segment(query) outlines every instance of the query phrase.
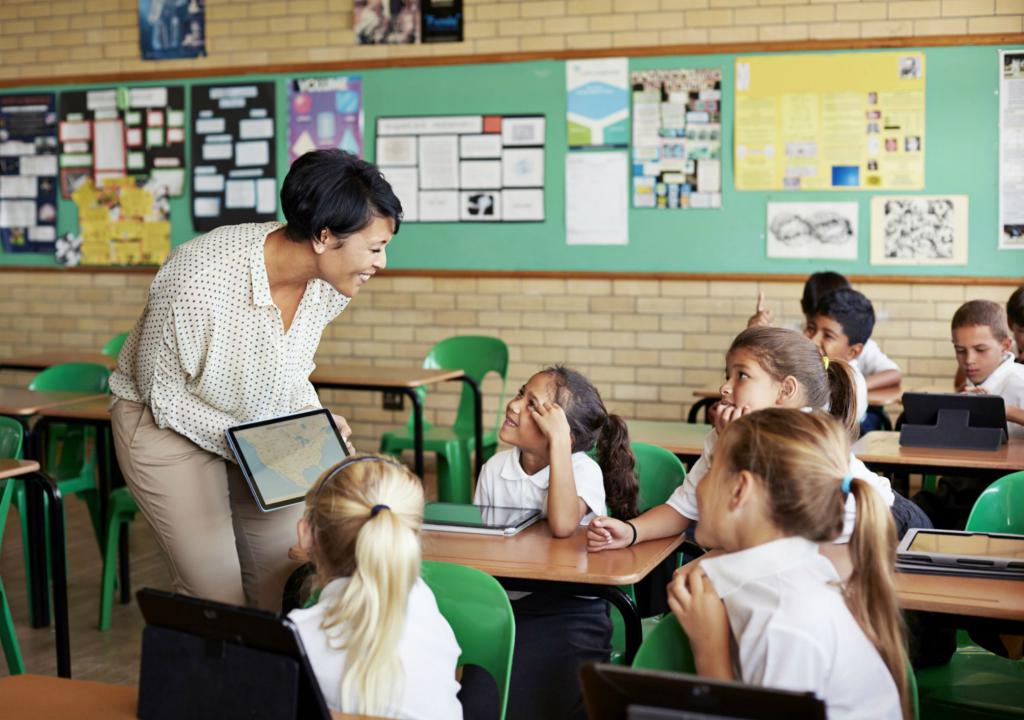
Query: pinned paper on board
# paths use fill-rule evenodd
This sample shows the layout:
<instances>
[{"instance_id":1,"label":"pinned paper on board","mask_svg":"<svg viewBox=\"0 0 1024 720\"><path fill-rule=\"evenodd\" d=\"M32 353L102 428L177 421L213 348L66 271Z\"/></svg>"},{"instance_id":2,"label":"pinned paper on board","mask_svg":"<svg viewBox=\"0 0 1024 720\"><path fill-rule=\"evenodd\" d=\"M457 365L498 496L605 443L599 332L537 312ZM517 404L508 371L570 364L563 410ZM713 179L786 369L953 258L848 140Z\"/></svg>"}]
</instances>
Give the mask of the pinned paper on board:
<instances>
[{"instance_id":1,"label":"pinned paper on board","mask_svg":"<svg viewBox=\"0 0 1024 720\"><path fill-rule=\"evenodd\" d=\"M628 154L624 152L607 152L603 153L571 153L566 155L566 243L572 245L586 244L597 245L623 245L629 242L628 219Z\"/></svg>"},{"instance_id":2,"label":"pinned paper on board","mask_svg":"<svg viewBox=\"0 0 1024 720\"><path fill-rule=\"evenodd\" d=\"M492 116L467 115L459 116L378 117L376 132L376 163L402 203L404 222L538 222L544 220L545 134L545 117L541 115Z\"/></svg>"},{"instance_id":3,"label":"pinned paper on board","mask_svg":"<svg viewBox=\"0 0 1024 720\"><path fill-rule=\"evenodd\" d=\"M56 235L58 179L56 97L51 93L0 95L0 244L4 252L53 252Z\"/></svg>"},{"instance_id":4,"label":"pinned paper on board","mask_svg":"<svg viewBox=\"0 0 1024 720\"><path fill-rule=\"evenodd\" d=\"M767 258L780 258L856 260L858 255L858 225L859 205L855 202L803 202L767 202Z\"/></svg>"},{"instance_id":5,"label":"pinned paper on board","mask_svg":"<svg viewBox=\"0 0 1024 720\"><path fill-rule=\"evenodd\" d=\"M639 208L721 208L721 70L717 68L661 69L632 72L633 128L633 206Z\"/></svg>"},{"instance_id":6,"label":"pinned paper on board","mask_svg":"<svg viewBox=\"0 0 1024 720\"><path fill-rule=\"evenodd\" d=\"M81 236L80 259L82 265L160 265L170 252L169 198L165 187L151 180L145 184L135 177L107 178L98 189L89 178L76 188L72 198L77 206Z\"/></svg>"},{"instance_id":7,"label":"pinned paper on board","mask_svg":"<svg viewBox=\"0 0 1024 720\"><path fill-rule=\"evenodd\" d=\"M968 196L915 195L911 196L876 196L871 199L871 265L966 265L968 258Z\"/></svg>"},{"instance_id":8,"label":"pinned paper on board","mask_svg":"<svg viewBox=\"0 0 1024 720\"><path fill-rule=\"evenodd\" d=\"M334 148L363 157L363 126L362 81L361 76L337 77L297 78L289 81L289 149L291 162L313 149Z\"/></svg>"},{"instance_id":9,"label":"pinned paper on board","mask_svg":"<svg viewBox=\"0 0 1024 720\"><path fill-rule=\"evenodd\" d=\"M571 60L566 63L567 107L567 139L569 147L627 147L629 140L629 75L627 57L589 60Z\"/></svg>"},{"instance_id":10,"label":"pinned paper on board","mask_svg":"<svg viewBox=\"0 0 1024 720\"><path fill-rule=\"evenodd\" d=\"M200 57L206 55L205 40L205 0L138 0L139 36L141 53L144 60L157 60Z\"/></svg>"},{"instance_id":11,"label":"pinned paper on board","mask_svg":"<svg viewBox=\"0 0 1024 720\"><path fill-rule=\"evenodd\" d=\"M1000 128L999 133L999 249L1024 249L1024 52L1003 50L1000 54L999 71Z\"/></svg>"}]
</instances>

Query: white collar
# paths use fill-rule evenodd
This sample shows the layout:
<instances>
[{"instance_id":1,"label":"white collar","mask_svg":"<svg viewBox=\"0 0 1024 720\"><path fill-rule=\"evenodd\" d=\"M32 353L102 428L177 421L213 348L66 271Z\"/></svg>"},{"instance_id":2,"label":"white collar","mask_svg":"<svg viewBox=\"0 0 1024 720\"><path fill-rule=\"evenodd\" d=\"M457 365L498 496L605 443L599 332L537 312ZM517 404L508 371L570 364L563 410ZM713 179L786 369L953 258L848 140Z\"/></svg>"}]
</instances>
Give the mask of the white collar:
<instances>
[{"instance_id":1,"label":"white collar","mask_svg":"<svg viewBox=\"0 0 1024 720\"><path fill-rule=\"evenodd\" d=\"M830 569L831 580L839 583L839 578L830 562L819 554L818 544L799 536L790 536L735 552L729 553L702 561L701 567L711 580L719 597L724 598L745 584L766 577L779 574L786 570L813 562L818 558L823 559Z\"/></svg>"},{"instance_id":2,"label":"white collar","mask_svg":"<svg viewBox=\"0 0 1024 720\"><path fill-rule=\"evenodd\" d=\"M516 446L508 456L500 471L500 475L503 480L512 481L518 481L527 480L540 489L545 490L549 488L550 472L550 464L544 467L536 473L532 475L528 474L523 468L521 462L522 450Z\"/></svg>"},{"instance_id":3,"label":"white collar","mask_svg":"<svg viewBox=\"0 0 1024 720\"><path fill-rule=\"evenodd\" d=\"M344 576L335 578L326 584L322 589L319 596L318 603L327 600L335 600L343 594L352 577Z\"/></svg>"},{"instance_id":4,"label":"white collar","mask_svg":"<svg viewBox=\"0 0 1024 720\"><path fill-rule=\"evenodd\" d=\"M979 387L986 390L991 390L1001 382L1007 374L1011 372L1015 362L1014 354L1006 351L1000 364L979 384L975 384L968 380L969 387Z\"/></svg>"}]
</instances>

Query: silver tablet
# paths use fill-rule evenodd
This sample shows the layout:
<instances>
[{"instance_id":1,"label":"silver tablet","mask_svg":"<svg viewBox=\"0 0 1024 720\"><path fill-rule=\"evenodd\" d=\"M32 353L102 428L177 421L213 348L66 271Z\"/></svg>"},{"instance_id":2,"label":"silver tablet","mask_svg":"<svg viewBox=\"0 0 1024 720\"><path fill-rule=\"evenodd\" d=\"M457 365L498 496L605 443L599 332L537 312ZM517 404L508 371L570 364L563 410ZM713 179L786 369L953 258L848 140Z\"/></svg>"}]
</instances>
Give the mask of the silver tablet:
<instances>
[{"instance_id":1,"label":"silver tablet","mask_svg":"<svg viewBox=\"0 0 1024 720\"><path fill-rule=\"evenodd\" d=\"M900 570L904 570L945 574L966 574L1024 578L1024 535L932 529L910 529L897 547L897 565Z\"/></svg>"},{"instance_id":2,"label":"silver tablet","mask_svg":"<svg viewBox=\"0 0 1024 720\"><path fill-rule=\"evenodd\" d=\"M226 430L227 441L260 509L270 511L301 502L320 476L348 455L343 439L329 411L323 408L236 426Z\"/></svg>"},{"instance_id":3,"label":"silver tablet","mask_svg":"<svg viewBox=\"0 0 1024 720\"><path fill-rule=\"evenodd\" d=\"M539 510L455 503L431 502L426 504L424 511L424 529L441 531L499 535L509 536L514 535L537 521L541 515Z\"/></svg>"}]
</instances>

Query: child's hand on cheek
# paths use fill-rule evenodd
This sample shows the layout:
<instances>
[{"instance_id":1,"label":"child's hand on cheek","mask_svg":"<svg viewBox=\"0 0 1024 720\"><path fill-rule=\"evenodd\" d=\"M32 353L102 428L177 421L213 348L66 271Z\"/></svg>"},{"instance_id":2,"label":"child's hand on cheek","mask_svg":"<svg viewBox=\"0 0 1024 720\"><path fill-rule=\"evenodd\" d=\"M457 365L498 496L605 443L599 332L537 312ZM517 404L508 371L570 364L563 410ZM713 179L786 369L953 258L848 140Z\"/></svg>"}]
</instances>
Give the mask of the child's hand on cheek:
<instances>
[{"instance_id":1,"label":"child's hand on cheek","mask_svg":"<svg viewBox=\"0 0 1024 720\"><path fill-rule=\"evenodd\" d=\"M725 427L731 422L754 411L747 405L740 406L728 405L721 405L714 421L715 428L720 432L724 431Z\"/></svg>"},{"instance_id":2,"label":"child's hand on cheek","mask_svg":"<svg viewBox=\"0 0 1024 720\"><path fill-rule=\"evenodd\" d=\"M541 431L551 444L558 442L563 442L567 445L571 445L571 431L564 410L556 403L545 401L530 408L531 416Z\"/></svg>"}]
</instances>

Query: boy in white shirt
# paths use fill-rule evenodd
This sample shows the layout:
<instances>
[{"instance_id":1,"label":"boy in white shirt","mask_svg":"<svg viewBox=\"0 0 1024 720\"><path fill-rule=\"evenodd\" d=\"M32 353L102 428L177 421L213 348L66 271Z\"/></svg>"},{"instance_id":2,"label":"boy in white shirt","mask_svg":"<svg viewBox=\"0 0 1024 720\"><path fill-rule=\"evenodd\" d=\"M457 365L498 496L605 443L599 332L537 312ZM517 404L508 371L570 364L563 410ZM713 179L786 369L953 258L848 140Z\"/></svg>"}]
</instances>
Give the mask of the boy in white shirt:
<instances>
[{"instance_id":1,"label":"boy in white shirt","mask_svg":"<svg viewBox=\"0 0 1024 720\"><path fill-rule=\"evenodd\" d=\"M999 304L985 300L973 300L962 305L954 314L951 325L953 343L957 361L966 378L964 392L1002 396L1005 402L1008 433L1010 437L1024 437L1024 366L1017 363L1011 350L1012 342L1005 312Z\"/></svg>"}]
</instances>

